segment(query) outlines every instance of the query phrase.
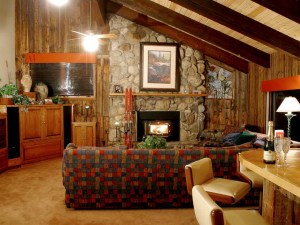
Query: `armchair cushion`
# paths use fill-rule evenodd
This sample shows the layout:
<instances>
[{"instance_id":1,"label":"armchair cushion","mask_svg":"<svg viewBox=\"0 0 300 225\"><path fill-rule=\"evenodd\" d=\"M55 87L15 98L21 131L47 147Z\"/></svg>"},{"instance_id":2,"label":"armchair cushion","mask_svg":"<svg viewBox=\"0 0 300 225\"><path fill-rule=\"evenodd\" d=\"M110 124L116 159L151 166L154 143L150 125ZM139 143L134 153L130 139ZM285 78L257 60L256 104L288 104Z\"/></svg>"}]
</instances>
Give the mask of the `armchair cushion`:
<instances>
[{"instance_id":1,"label":"armchair cushion","mask_svg":"<svg viewBox=\"0 0 300 225\"><path fill-rule=\"evenodd\" d=\"M218 195L231 196L233 200L234 198L234 203L238 202L241 199L250 191L250 187L248 183L232 180L220 178L214 178L202 184L203 189L209 193L217 193Z\"/></svg>"}]
</instances>

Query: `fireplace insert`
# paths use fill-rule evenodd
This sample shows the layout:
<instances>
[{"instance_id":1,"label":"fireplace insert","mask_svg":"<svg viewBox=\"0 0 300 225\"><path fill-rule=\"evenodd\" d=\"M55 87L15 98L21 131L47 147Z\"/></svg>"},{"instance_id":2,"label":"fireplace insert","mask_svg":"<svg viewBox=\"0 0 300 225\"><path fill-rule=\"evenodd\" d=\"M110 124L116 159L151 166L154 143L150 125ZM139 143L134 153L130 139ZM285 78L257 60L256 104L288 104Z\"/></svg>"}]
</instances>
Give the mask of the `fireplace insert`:
<instances>
[{"instance_id":1,"label":"fireplace insert","mask_svg":"<svg viewBox=\"0 0 300 225\"><path fill-rule=\"evenodd\" d=\"M149 135L153 135L160 136L166 138L167 141L179 141L180 133L180 112L178 111L138 111L137 114L137 141L142 141L145 136Z\"/></svg>"}]
</instances>

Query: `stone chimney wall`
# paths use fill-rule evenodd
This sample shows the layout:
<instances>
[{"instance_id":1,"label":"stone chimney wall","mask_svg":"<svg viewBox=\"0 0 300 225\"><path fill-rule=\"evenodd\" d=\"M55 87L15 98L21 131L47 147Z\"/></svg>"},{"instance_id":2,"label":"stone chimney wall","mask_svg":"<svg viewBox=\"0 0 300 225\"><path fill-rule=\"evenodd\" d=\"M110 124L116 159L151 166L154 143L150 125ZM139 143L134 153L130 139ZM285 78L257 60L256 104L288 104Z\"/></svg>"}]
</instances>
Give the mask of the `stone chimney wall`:
<instances>
[{"instance_id":1,"label":"stone chimney wall","mask_svg":"<svg viewBox=\"0 0 300 225\"><path fill-rule=\"evenodd\" d=\"M147 28L134 23L116 15L110 14L109 24L111 32L117 33L118 38L110 40L110 47L109 51L110 63L110 92L114 92L114 85L121 85L124 93L126 88L132 88L134 93L139 92L140 66L140 42L147 42L175 43L175 41L151 30ZM135 111L140 110L144 111L161 110L180 111L180 142L197 141L197 136L204 128L205 110L203 97L189 97L185 96L175 97L149 96L134 96L133 107ZM205 93L205 65L202 53L187 46L181 45L179 50L180 52L179 69L180 77L180 93L192 92L194 89ZM114 96L110 98L110 105L109 114L110 120L109 141L115 141L116 133L115 122L120 122L120 130L124 131L125 96Z\"/></svg>"}]
</instances>

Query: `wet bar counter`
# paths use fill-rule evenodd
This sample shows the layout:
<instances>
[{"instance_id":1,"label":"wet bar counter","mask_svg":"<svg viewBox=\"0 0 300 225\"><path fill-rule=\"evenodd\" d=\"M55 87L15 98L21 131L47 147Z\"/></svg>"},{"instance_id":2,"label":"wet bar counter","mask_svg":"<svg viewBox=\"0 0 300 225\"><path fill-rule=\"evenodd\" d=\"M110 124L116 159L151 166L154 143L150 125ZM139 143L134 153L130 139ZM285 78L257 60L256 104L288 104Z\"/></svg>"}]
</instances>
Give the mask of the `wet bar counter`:
<instances>
[{"instance_id":1,"label":"wet bar counter","mask_svg":"<svg viewBox=\"0 0 300 225\"><path fill-rule=\"evenodd\" d=\"M288 167L284 168L276 166L272 164L267 164L263 163L263 150L259 149L255 149L240 153L239 159L242 164L247 168L260 175L264 178L262 211L262 214L271 225L294 224L300 224L300 150L290 150L287 157Z\"/></svg>"}]
</instances>

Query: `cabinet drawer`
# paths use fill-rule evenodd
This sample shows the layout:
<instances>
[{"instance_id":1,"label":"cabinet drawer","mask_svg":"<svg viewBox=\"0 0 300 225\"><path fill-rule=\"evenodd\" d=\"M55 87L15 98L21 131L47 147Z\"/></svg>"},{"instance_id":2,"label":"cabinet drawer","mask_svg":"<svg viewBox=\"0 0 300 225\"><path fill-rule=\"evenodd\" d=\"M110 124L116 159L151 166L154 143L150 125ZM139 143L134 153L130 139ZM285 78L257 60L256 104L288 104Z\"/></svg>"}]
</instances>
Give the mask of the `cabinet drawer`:
<instances>
[{"instance_id":1,"label":"cabinet drawer","mask_svg":"<svg viewBox=\"0 0 300 225\"><path fill-rule=\"evenodd\" d=\"M36 159L49 158L61 155L62 153L62 140L60 139L53 139L51 140L43 141L29 142L23 143L23 158L25 162L28 161L33 161Z\"/></svg>"},{"instance_id":2,"label":"cabinet drawer","mask_svg":"<svg viewBox=\"0 0 300 225\"><path fill-rule=\"evenodd\" d=\"M1 149L0 150L0 172L5 170L6 168L7 170L8 164L8 152L7 148L3 148Z\"/></svg>"}]
</instances>

